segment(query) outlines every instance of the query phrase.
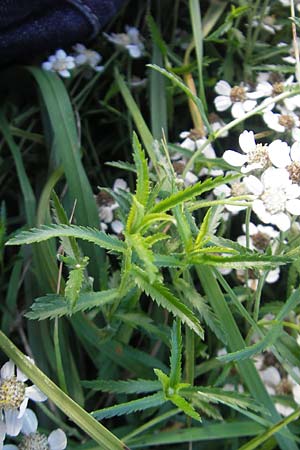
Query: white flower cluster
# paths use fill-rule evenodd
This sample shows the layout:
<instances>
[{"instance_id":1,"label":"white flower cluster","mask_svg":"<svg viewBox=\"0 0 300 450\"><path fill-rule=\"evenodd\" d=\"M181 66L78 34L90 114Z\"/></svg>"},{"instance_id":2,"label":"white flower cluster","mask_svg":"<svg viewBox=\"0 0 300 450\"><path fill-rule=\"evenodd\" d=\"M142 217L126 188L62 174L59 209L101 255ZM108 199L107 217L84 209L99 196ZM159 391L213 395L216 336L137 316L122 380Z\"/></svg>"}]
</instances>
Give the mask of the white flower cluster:
<instances>
[{"instance_id":1,"label":"white flower cluster","mask_svg":"<svg viewBox=\"0 0 300 450\"><path fill-rule=\"evenodd\" d=\"M102 231L107 231L110 225L111 230L114 234L119 235L123 232L124 226L120 220L115 217L115 212L119 206L115 198L109 192L102 190L96 197L97 202L100 221L100 227ZM126 181L118 177L114 182L112 190L112 194L119 194L129 191Z\"/></svg>"},{"instance_id":2,"label":"white flower cluster","mask_svg":"<svg viewBox=\"0 0 300 450\"><path fill-rule=\"evenodd\" d=\"M110 34L104 33L104 35L108 40L110 42L116 45L117 47L124 48L132 58L136 59L142 57L144 53L144 45L141 39L139 31L136 27L125 26L125 33L112 33Z\"/></svg>"},{"instance_id":3,"label":"white flower cluster","mask_svg":"<svg viewBox=\"0 0 300 450\"><path fill-rule=\"evenodd\" d=\"M98 72L102 72L104 69L104 67L99 65L102 59L102 57L99 53L94 50L86 48L83 44L77 43L73 48L75 54L69 55L62 49L57 50L54 55L49 56L48 60L42 63L42 69L49 71L55 72L64 78L69 78L71 75L71 71L77 67L85 66L90 68Z\"/></svg>"},{"instance_id":4,"label":"white flower cluster","mask_svg":"<svg viewBox=\"0 0 300 450\"><path fill-rule=\"evenodd\" d=\"M51 433L48 438L44 435L37 432L38 425L36 415L29 409L27 409L28 401L32 400L36 402L44 402L48 398L35 385L27 386L26 382L28 379L15 365L10 359L2 367L0 371L0 449L11 450L16 450L26 448L43 448L53 450L64 450L67 445L67 441L65 433L59 429ZM6 436L17 437L21 432L24 436L19 446L8 444L3 446Z\"/></svg>"}]
</instances>

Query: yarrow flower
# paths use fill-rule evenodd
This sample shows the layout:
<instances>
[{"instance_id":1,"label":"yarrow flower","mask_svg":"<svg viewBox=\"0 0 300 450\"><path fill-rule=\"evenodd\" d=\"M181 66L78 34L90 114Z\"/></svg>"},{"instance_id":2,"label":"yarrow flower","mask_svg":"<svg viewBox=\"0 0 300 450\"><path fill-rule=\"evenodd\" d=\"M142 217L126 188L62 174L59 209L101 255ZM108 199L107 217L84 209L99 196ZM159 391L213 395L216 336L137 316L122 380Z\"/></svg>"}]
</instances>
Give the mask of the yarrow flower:
<instances>
[{"instance_id":1,"label":"yarrow flower","mask_svg":"<svg viewBox=\"0 0 300 450\"><path fill-rule=\"evenodd\" d=\"M88 65L89 66L96 71L100 72L104 70L104 66L98 65L101 61L102 57L99 53L94 50L89 49L84 46L83 44L78 43L72 48L75 50L76 54L74 58L76 66Z\"/></svg>"},{"instance_id":2,"label":"yarrow flower","mask_svg":"<svg viewBox=\"0 0 300 450\"><path fill-rule=\"evenodd\" d=\"M29 399L30 399L36 402L43 402L48 398L34 385L28 387L25 383L28 379L15 365L10 359L9 361L2 366L0 373L0 409L2 412L2 420L5 425L0 427L0 432L5 433L11 436L17 436L22 428L24 414L26 410Z\"/></svg>"},{"instance_id":3,"label":"yarrow flower","mask_svg":"<svg viewBox=\"0 0 300 450\"><path fill-rule=\"evenodd\" d=\"M75 61L73 56L68 56L64 50L60 49L59 48L54 55L49 56L48 61L42 63L42 68L45 70L49 71L56 72L63 77L67 78L71 76L70 70L74 69L75 67Z\"/></svg>"},{"instance_id":4,"label":"yarrow flower","mask_svg":"<svg viewBox=\"0 0 300 450\"><path fill-rule=\"evenodd\" d=\"M253 170L258 169L264 169L270 166L270 160L268 154L268 145L257 144L255 140L253 131L249 131L245 130L239 137L239 143L240 147L244 153L244 155L232 150L228 150L223 153L223 158L226 162L235 167L241 167L241 171L244 173L247 173Z\"/></svg>"},{"instance_id":5,"label":"yarrow flower","mask_svg":"<svg viewBox=\"0 0 300 450\"><path fill-rule=\"evenodd\" d=\"M100 227L102 231L106 231L108 228L109 223L112 229L115 234L119 234L123 231L124 227L122 223L118 220L114 220L114 212L119 206L117 202L112 195L108 192L103 190L95 197L99 207L98 211L99 213L100 223ZM117 178L113 185L112 191L117 194L123 191L129 191L126 181L120 178Z\"/></svg>"},{"instance_id":6,"label":"yarrow flower","mask_svg":"<svg viewBox=\"0 0 300 450\"><path fill-rule=\"evenodd\" d=\"M300 186L292 183L287 170L271 167L262 174L261 179L252 175L244 178L244 182L248 188L256 197L252 204L253 210L263 223L276 225L282 231L287 231L291 225L289 214L296 215L300 215Z\"/></svg>"},{"instance_id":7,"label":"yarrow flower","mask_svg":"<svg viewBox=\"0 0 300 450\"><path fill-rule=\"evenodd\" d=\"M300 121L298 115L291 111L281 108L280 113L275 113L271 111L267 111L263 114L263 118L268 127L280 133L291 132L293 139L300 141Z\"/></svg>"},{"instance_id":8,"label":"yarrow flower","mask_svg":"<svg viewBox=\"0 0 300 450\"><path fill-rule=\"evenodd\" d=\"M22 427L21 431L24 435L21 440L18 446L9 444L10 445L4 445L3 450L64 450L67 445L67 439L65 433L60 429L52 431L48 437L44 434L37 432L38 426L38 422L37 418L35 414L31 409L27 409L25 413Z\"/></svg>"},{"instance_id":9,"label":"yarrow flower","mask_svg":"<svg viewBox=\"0 0 300 450\"><path fill-rule=\"evenodd\" d=\"M144 49L144 45L141 40L139 30L135 27L125 26L126 33L112 33L110 34L104 33L104 35L108 40L116 45L124 48L128 51L129 55L133 58L139 58L143 55Z\"/></svg>"},{"instance_id":10,"label":"yarrow flower","mask_svg":"<svg viewBox=\"0 0 300 450\"><path fill-rule=\"evenodd\" d=\"M221 80L215 85L215 90L219 95L214 99L214 103L217 111L225 111L231 107L231 113L234 118L238 118L242 117L245 113L253 109L257 105L256 99L259 95L255 92L248 93L248 87L243 85L238 85L231 87L227 81Z\"/></svg>"},{"instance_id":11,"label":"yarrow flower","mask_svg":"<svg viewBox=\"0 0 300 450\"><path fill-rule=\"evenodd\" d=\"M271 226L265 226L260 224L256 225L250 221L249 226L249 248L252 250L256 250L260 252L264 252L267 248L267 247L273 243L275 239L279 237L279 232ZM246 235L242 235L237 238L237 242L242 246L246 247ZM244 233L246 233L246 226L244 223L242 226Z\"/></svg>"}]
</instances>

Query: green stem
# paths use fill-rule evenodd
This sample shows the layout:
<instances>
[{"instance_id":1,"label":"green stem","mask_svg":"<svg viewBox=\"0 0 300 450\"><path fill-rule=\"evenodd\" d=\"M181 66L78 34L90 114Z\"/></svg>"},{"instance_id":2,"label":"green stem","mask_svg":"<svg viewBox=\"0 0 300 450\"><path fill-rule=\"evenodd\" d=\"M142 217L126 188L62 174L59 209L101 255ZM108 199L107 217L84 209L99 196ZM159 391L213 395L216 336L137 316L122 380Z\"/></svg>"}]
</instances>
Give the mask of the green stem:
<instances>
[{"instance_id":1,"label":"green stem","mask_svg":"<svg viewBox=\"0 0 300 450\"><path fill-rule=\"evenodd\" d=\"M189 8L192 25L193 33L195 44L196 53L198 70L199 86L199 96L203 104L206 111L207 109L207 105L205 95L203 76L203 34L201 16L200 8L200 4L199 0L189 0Z\"/></svg>"},{"instance_id":2,"label":"green stem","mask_svg":"<svg viewBox=\"0 0 300 450\"><path fill-rule=\"evenodd\" d=\"M37 367L17 348L7 336L0 331L0 348L33 383L60 409L96 442L101 445L100 449L107 450L129 449L128 447L115 436L75 402L69 397L59 388Z\"/></svg>"}]
</instances>

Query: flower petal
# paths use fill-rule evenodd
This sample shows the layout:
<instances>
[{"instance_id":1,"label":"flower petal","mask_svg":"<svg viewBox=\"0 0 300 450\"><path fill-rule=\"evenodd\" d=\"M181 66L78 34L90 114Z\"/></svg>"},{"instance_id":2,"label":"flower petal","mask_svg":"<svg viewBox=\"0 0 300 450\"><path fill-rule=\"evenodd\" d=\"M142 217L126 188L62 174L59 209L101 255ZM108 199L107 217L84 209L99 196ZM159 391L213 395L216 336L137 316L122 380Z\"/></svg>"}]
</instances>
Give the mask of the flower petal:
<instances>
[{"instance_id":1,"label":"flower petal","mask_svg":"<svg viewBox=\"0 0 300 450\"><path fill-rule=\"evenodd\" d=\"M248 158L247 156L231 150L226 150L223 155L223 159L229 164L235 167L240 167L247 162Z\"/></svg>"},{"instance_id":2,"label":"flower petal","mask_svg":"<svg viewBox=\"0 0 300 450\"><path fill-rule=\"evenodd\" d=\"M255 108L255 107L257 103L255 100L246 100L243 104L243 108L245 112L248 112Z\"/></svg>"},{"instance_id":3,"label":"flower petal","mask_svg":"<svg viewBox=\"0 0 300 450\"><path fill-rule=\"evenodd\" d=\"M235 103L234 103L231 110L231 113L234 118L240 118L244 116L245 112L243 107L243 103L239 102Z\"/></svg>"},{"instance_id":4,"label":"flower petal","mask_svg":"<svg viewBox=\"0 0 300 450\"><path fill-rule=\"evenodd\" d=\"M300 162L300 142L296 142L292 145L290 153L291 159L291 160L295 162Z\"/></svg>"},{"instance_id":5,"label":"flower petal","mask_svg":"<svg viewBox=\"0 0 300 450\"><path fill-rule=\"evenodd\" d=\"M283 168L291 164L290 152L290 148L287 143L277 139L270 144L268 148L268 154L272 164L279 168Z\"/></svg>"},{"instance_id":6,"label":"flower petal","mask_svg":"<svg viewBox=\"0 0 300 450\"><path fill-rule=\"evenodd\" d=\"M37 431L38 426L38 422L37 418L35 414L32 410L28 409L27 409L23 417L22 433L23 433L26 435L28 435Z\"/></svg>"},{"instance_id":7,"label":"flower petal","mask_svg":"<svg viewBox=\"0 0 300 450\"><path fill-rule=\"evenodd\" d=\"M282 212L272 216L272 221L271 223L275 224L282 232L286 231L290 228L291 224L290 219L285 213Z\"/></svg>"},{"instance_id":8,"label":"flower petal","mask_svg":"<svg viewBox=\"0 0 300 450\"><path fill-rule=\"evenodd\" d=\"M252 175L249 176L244 178L243 181L246 187L249 191L255 195L261 195L264 189L264 187L261 181L256 177Z\"/></svg>"},{"instance_id":9,"label":"flower petal","mask_svg":"<svg viewBox=\"0 0 300 450\"><path fill-rule=\"evenodd\" d=\"M9 379L15 375L15 365L13 361L11 360L10 360L4 364L1 369L0 374L2 379Z\"/></svg>"},{"instance_id":10,"label":"flower petal","mask_svg":"<svg viewBox=\"0 0 300 450\"><path fill-rule=\"evenodd\" d=\"M215 89L216 93L222 96L225 95L225 96L229 96L231 92L231 87L228 82L225 81L225 80L222 80L218 81L215 87Z\"/></svg>"},{"instance_id":11,"label":"flower petal","mask_svg":"<svg viewBox=\"0 0 300 450\"><path fill-rule=\"evenodd\" d=\"M218 111L224 111L228 109L232 104L230 97L225 96L221 95L222 96L217 96L214 100L215 107L217 110Z\"/></svg>"},{"instance_id":12,"label":"flower petal","mask_svg":"<svg viewBox=\"0 0 300 450\"><path fill-rule=\"evenodd\" d=\"M250 151L254 151L256 148L256 144L253 131L249 131L245 130L244 132L240 134L239 139L239 144L244 153L249 153Z\"/></svg>"},{"instance_id":13,"label":"flower petal","mask_svg":"<svg viewBox=\"0 0 300 450\"><path fill-rule=\"evenodd\" d=\"M293 200L288 200L286 203L286 210L292 214L295 215L300 215L300 199L291 199Z\"/></svg>"},{"instance_id":14,"label":"flower petal","mask_svg":"<svg viewBox=\"0 0 300 450\"><path fill-rule=\"evenodd\" d=\"M50 433L50 434L48 438L48 442L49 444L50 450L63 450L66 448L67 444L67 439L65 434L61 429L57 429Z\"/></svg>"},{"instance_id":15,"label":"flower petal","mask_svg":"<svg viewBox=\"0 0 300 450\"><path fill-rule=\"evenodd\" d=\"M6 427L6 434L10 436L17 436L20 432L22 427L23 419L24 418L18 418L19 413L18 409L10 409L4 411Z\"/></svg>"},{"instance_id":16,"label":"flower petal","mask_svg":"<svg viewBox=\"0 0 300 450\"><path fill-rule=\"evenodd\" d=\"M38 388L34 385L31 386L26 388L25 391L26 396L30 399L37 402L43 402L47 400L47 396Z\"/></svg>"},{"instance_id":17,"label":"flower petal","mask_svg":"<svg viewBox=\"0 0 300 450\"><path fill-rule=\"evenodd\" d=\"M25 397L21 404L19 408L19 411L18 418L22 418L26 411L26 410L28 403L28 399L29 398Z\"/></svg>"}]
</instances>

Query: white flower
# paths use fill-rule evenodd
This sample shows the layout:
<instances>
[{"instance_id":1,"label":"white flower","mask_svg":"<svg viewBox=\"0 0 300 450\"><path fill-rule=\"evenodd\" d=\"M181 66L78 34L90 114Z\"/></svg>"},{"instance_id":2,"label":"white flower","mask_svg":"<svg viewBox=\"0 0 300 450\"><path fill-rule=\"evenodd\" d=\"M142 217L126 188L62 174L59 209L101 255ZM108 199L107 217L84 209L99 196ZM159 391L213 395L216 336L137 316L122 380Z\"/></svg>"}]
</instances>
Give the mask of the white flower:
<instances>
[{"instance_id":1,"label":"white flower","mask_svg":"<svg viewBox=\"0 0 300 450\"><path fill-rule=\"evenodd\" d=\"M3 450L8 450L31 449L33 450L38 449L63 450L67 447L67 439L65 433L60 429L55 430L51 432L48 439L46 435L37 432L38 424L37 418L35 414L32 410L28 409L24 415L23 425L21 430L25 437L22 438L19 446L11 445L5 445Z\"/></svg>"},{"instance_id":2,"label":"white flower","mask_svg":"<svg viewBox=\"0 0 300 450\"><path fill-rule=\"evenodd\" d=\"M294 77L292 74L287 80L283 80L278 78L274 78L273 74L267 73L265 74L260 74L258 78L258 83L256 87L256 90L258 98L267 97L267 100L280 94L295 85L294 81ZM283 104L288 111L293 111L296 107L300 107L300 95L298 94L283 100ZM276 103L270 103L266 108L267 112L273 109ZM264 105L265 100L263 101L261 105Z\"/></svg>"},{"instance_id":3,"label":"white flower","mask_svg":"<svg viewBox=\"0 0 300 450\"><path fill-rule=\"evenodd\" d=\"M103 66L98 65L101 61L102 60L102 56L97 52L93 50L89 49L88 49L82 44L78 43L73 47L74 51L75 49L76 55L74 59L77 66L86 65L90 66L93 69L99 72L103 70Z\"/></svg>"},{"instance_id":4,"label":"white flower","mask_svg":"<svg viewBox=\"0 0 300 450\"><path fill-rule=\"evenodd\" d=\"M284 169L269 167L262 175L260 180L256 177L252 175L243 179L248 189L257 196L252 205L253 210L262 222L275 225L282 231L286 231L290 228L291 222L288 213L295 215L300 215L300 201L298 198L300 195L300 186L293 184L289 177L289 173Z\"/></svg>"},{"instance_id":5,"label":"white flower","mask_svg":"<svg viewBox=\"0 0 300 450\"><path fill-rule=\"evenodd\" d=\"M270 161L268 155L268 146L261 144L256 144L253 131L249 131L245 130L239 137L239 144L241 148L244 153L244 155L232 150L228 150L224 152L223 157L224 160L231 165L237 167L241 167L241 172L246 173L256 169L264 169L270 165Z\"/></svg>"},{"instance_id":6,"label":"white flower","mask_svg":"<svg viewBox=\"0 0 300 450\"><path fill-rule=\"evenodd\" d=\"M246 274L248 275L247 277L247 285L251 290L256 291L258 286L258 279L255 274L252 270L248 270L247 272L243 269L237 269L236 272L237 277L242 283L246 283ZM265 282L269 284L272 284L278 281L280 276L280 270L279 268L275 268L275 269L268 271L266 278L265 277ZM259 272L262 273L262 271Z\"/></svg>"},{"instance_id":7,"label":"white flower","mask_svg":"<svg viewBox=\"0 0 300 450\"><path fill-rule=\"evenodd\" d=\"M48 398L34 385L28 387L25 383L28 379L17 367L15 375L15 364L10 360L2 366L0 373L1 378L0 381L0 407L3 413L5 425L5 433L11 436L17 436L21 429L23 421L23 417L26 410L29 399L38 402L43 402Z\"/></svg>"},{"instance_id":8,"label":"white flower","mask_svg":"<svg viewBox=\"0 0 300 450\"><path fill-rule=\"evenodd\" d=\"M273 227L269 226L265 226L260 224L256 225L251 222L249 224L249 247L252 251L254 249L263 253L269 245L279 236L279 232L274 229ZM242 235L237 238L237 242L241 245L246 247L246 235ZM242 227L244 232L246 232L246 226L244 223Z\"/></svg>"},{"instance_id":9,"label":"white flower","mask_svg":"<svg viewBox=\"0 0 300 450\"><path fill-rule=\"evenodd\" d=\"M262 20L255 18L252 22L252 26L256 27L260 25L262 29L272 34L275 34L277 30L278 31L282 29L282 27L280 24L276 24L276 17L273 15L265 15L269 13L269 8L268 8Z\"/></svg>"},{"instance_id":10,"label":"white flower","mask_svg":"<svg viewBox=\"0 0 300 450\"><path fill-rule=\"evenodd\" d=\"M225 198L234 197L229 199L232 200L236 197L251 194L251 193L246 185L243 180L235 180L228 185L226 184L216 187L213 191L214 195L219 198ZM235 214L247 208L246 206L234 205L230 204L226 204L226 208L230 213ZM226 172L228 176L231 172Z\"/></svg>"},{"instance_id":11,"label":"white flower","mask_svg":"<svg viewBox=\"0 0 300 450\"><path fill-rule=\"evenodd\" d=\"M121 34L114 33L108 34L104 32L104 36L111 42L121 47L126 48L129 54L133 58L140 58L143 54L144 50L144 46L142 42L140 37L139 30L135 27L125 26L126 33L119 33Z\"/></svg>"},{"instance_id":12,"label":"white flower","mask_svg":"<svg viewBox=\"0 0 300 450\"><path fill-rule=\"evenodd\" d=\"M221 79L215 86L215 90L219 95L214 99L214 103L217 111L225 111L231 107L231 113L234 118L240 118L247 112L251 110L255 107L257 103L255 99L258 97L256 92L248 93L248 88L242 85L238 86L231 87L229 83Z\"/></svg>"},{"instance_id":13,"label":"white flower","mask_svg":"<svg viewBox=\"0 0 300 450\"><path fill-rule=\"evenodd\" d=\"M275 113L271 111L267 111L263 114L263 118L265 122L269 128L281 133L286 132L291 132L294 140L300 141L300 121L298 116L294 112L281 108L281 113Z\"/></svg>"},{"instance_id":14,"label":"white flower","mask_svg":"<svg viewBox=\"0 0 300 450\"><path fill-rule=\"evenodd\" d=\"M280 140L276 140L270 145L269 152L269 157L273 165L279 168L287 170L291 179L294 184L300 184L300 142L296 142L289 148L288 144Z\"/></svg>"},{"instance_id":15,"label":"white flower","mask_svg":"<svg viewBox=\"0 0 300 450\"><path fill-rule=\"evenodd\" d=\"M291 0L279 0L282 5L286 7L290 7L291 5ZM299 0L295 0L294 3L296 7L297 10L300 11L300 4Z\"/></svg>"},{"instance_id":16,"label":"white flower","mask_svg":"<svg viewBox=\"0 0 300 450\"><path fill-rule=\"evenodd\" d=\"M42 67L44 70L56 72L63 77L67 78L71 76L70 71L71 70L75 68L75 61L73 57L72 56L68 56L64 50L60 49L59 48L54 55L49 56L48 61L42 63Z\"/></svg>"}]
</instances>

